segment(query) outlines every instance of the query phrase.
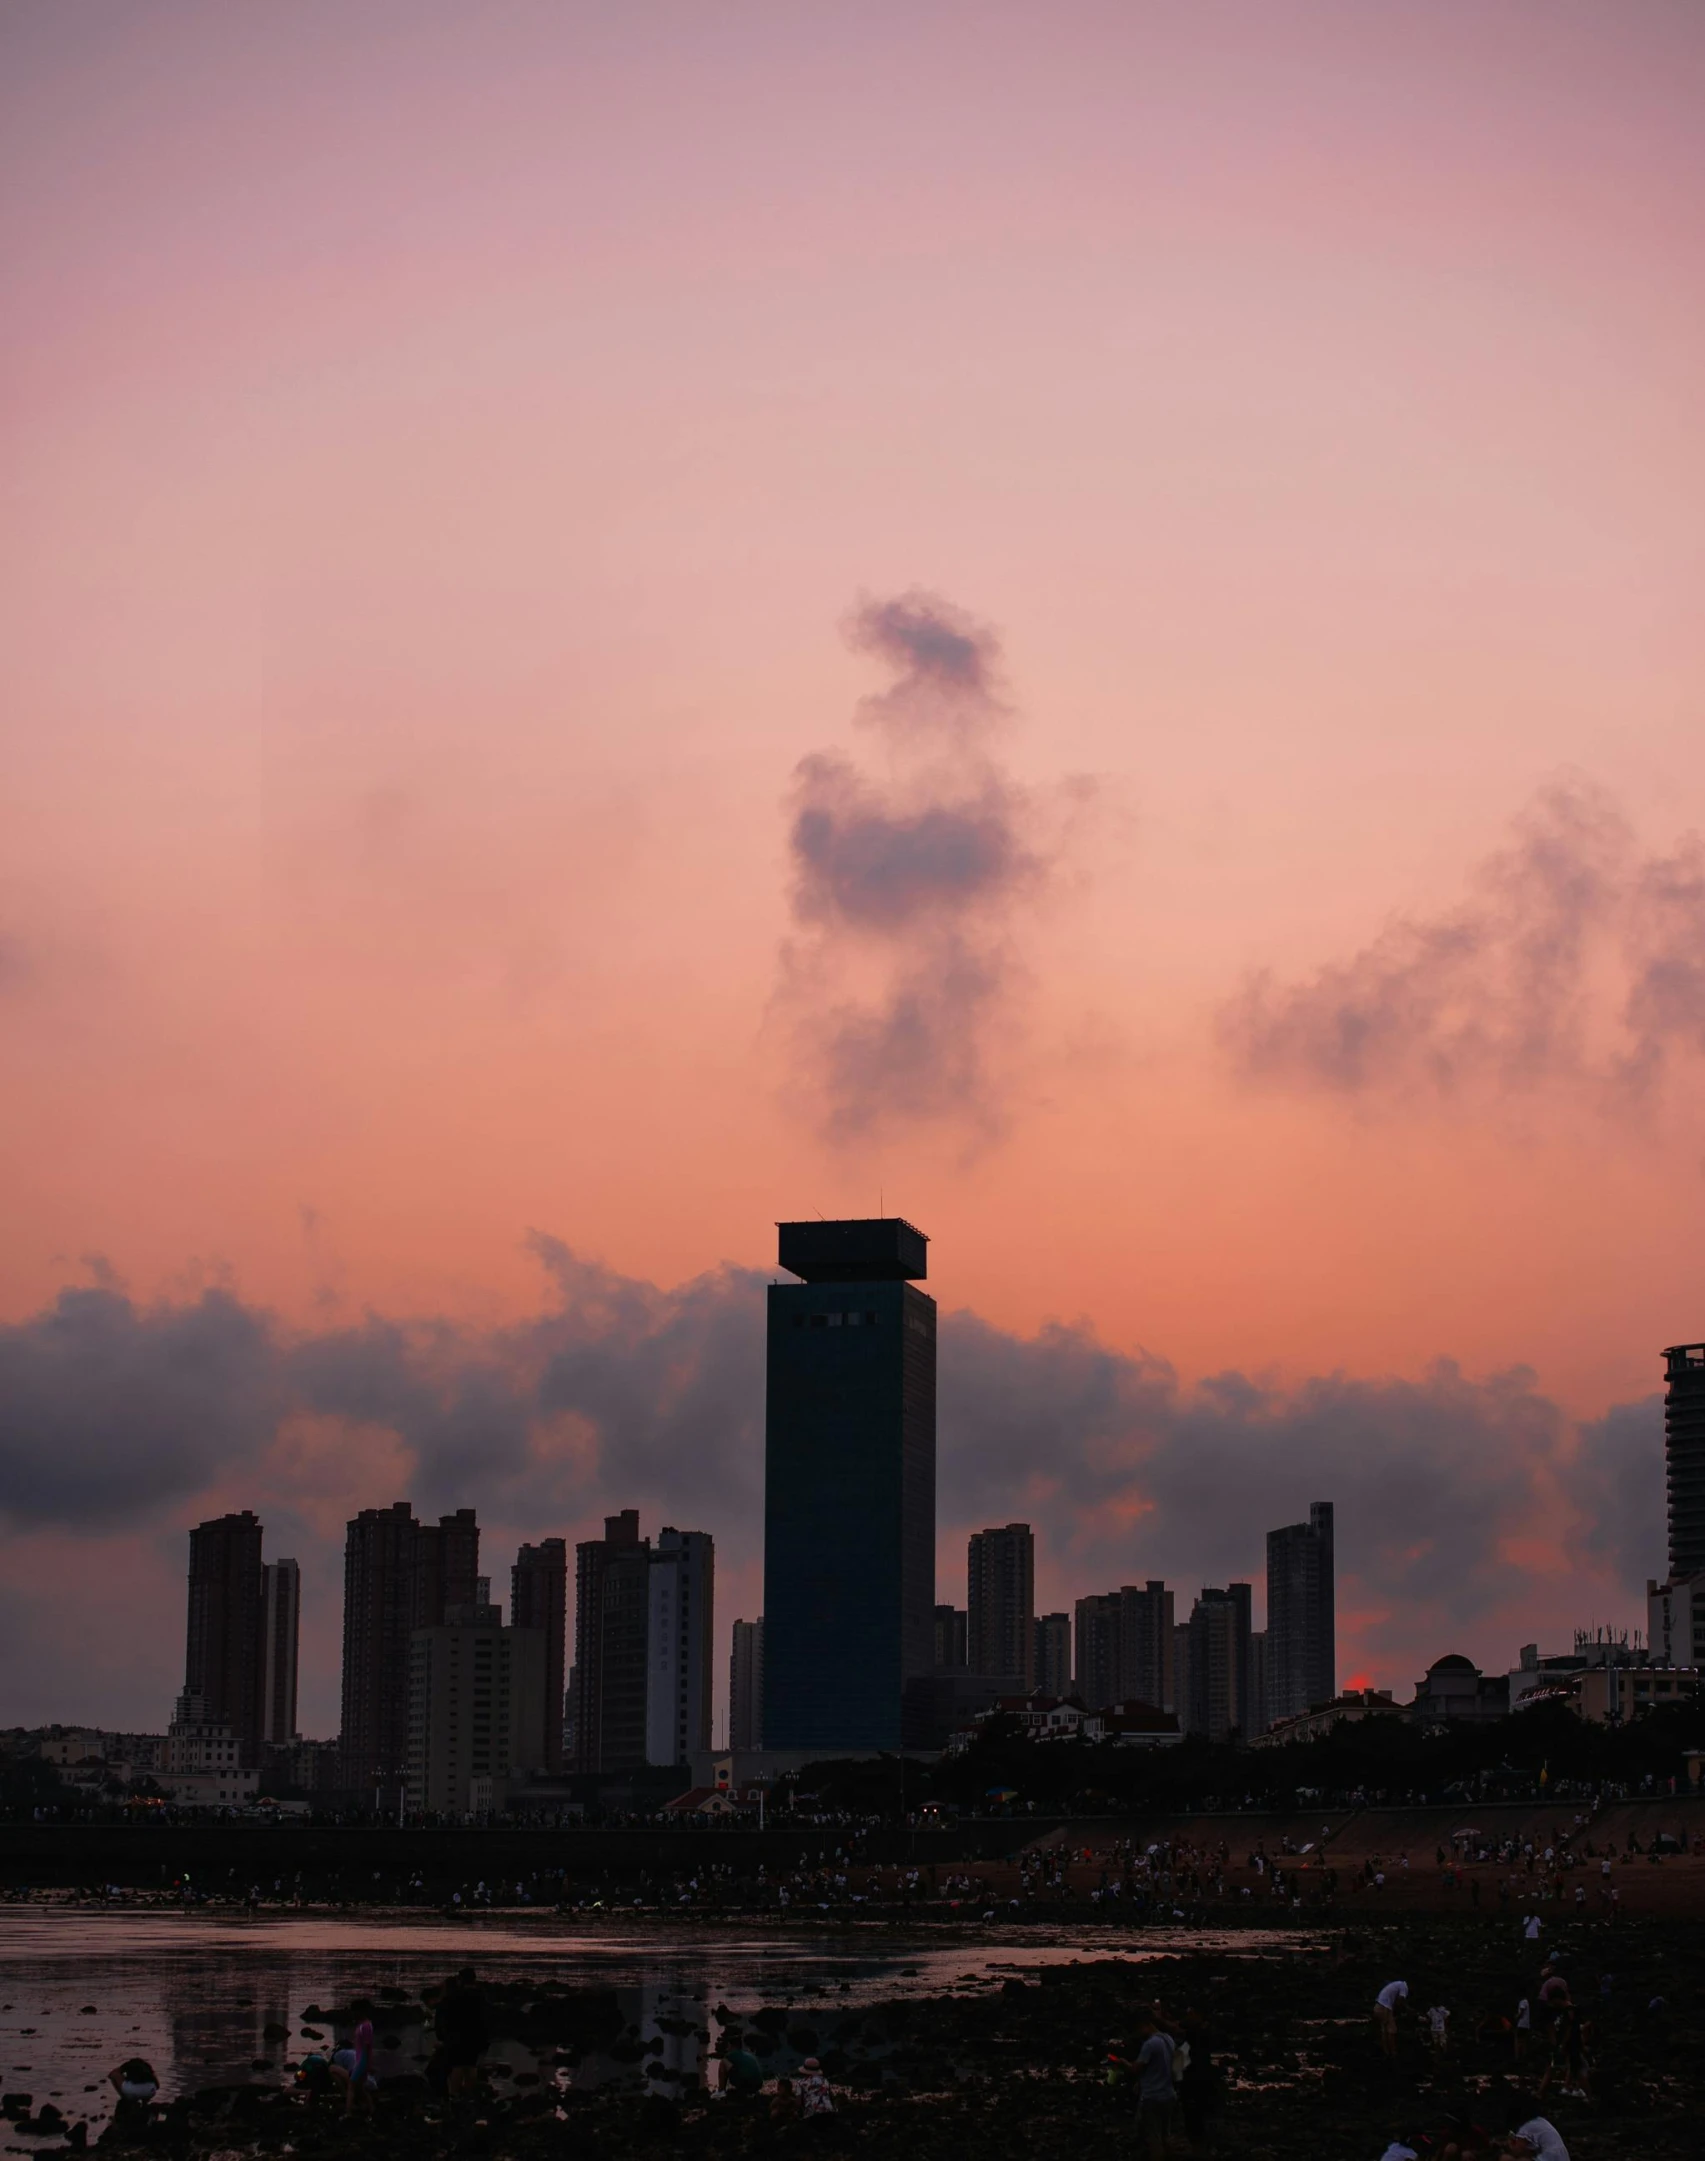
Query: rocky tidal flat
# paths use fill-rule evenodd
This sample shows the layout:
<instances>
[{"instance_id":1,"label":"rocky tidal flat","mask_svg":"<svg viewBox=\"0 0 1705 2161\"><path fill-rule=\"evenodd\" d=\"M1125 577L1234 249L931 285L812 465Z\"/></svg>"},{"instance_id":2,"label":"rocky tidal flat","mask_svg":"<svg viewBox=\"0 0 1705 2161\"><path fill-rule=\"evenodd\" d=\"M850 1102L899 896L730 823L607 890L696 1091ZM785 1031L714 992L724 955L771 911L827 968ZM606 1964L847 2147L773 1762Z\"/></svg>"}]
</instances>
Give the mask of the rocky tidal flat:
<instances>
[{"instance_id":1,"label":"rocky tidal flat","mask_svg":"<svg viewBox=\"0 0 1705 2161\"><path fill-rule=\"evenodd\" d=\"M1542 2105L1579 2161L1615 2155L1695 2161L1705 2103L1705 1944L1686 1922L1566 1923L1535 1945L1512 1919L1392 1914L1263 1944L1185 1946L1146 1960L1087 1952L1075 1963L990 1971L967 1939L962 1977L930 1994L851 2003L806 1983L787 2000L718 2005L637 2024L615 1991L552 1981L548 1969L481 1982L492 2044L478 2093L452 2101L430 2075L430 2003L388 1998L299 2006L285 2048L249 2081L185 2092L128 2124L6 2096L5 2150L47 2158L95 2143L198 2156L349 2151L433 2161L442 2156L626 2156L814 2151L1070 2158L1131 2145L1136 2098L1111 2058L1135 2049L1137 2016L1150 2005L1192 2036L1196 2063L1210 2062L1205 2137L1211 2151L1248 2156L1380 2155L1391 2139L1442 2149L1454 2116L1494 2141L1524 2117L1551 2057L1539 1987L1547 1966L1565 1979L1588 2041L1584 2091L1562 2069ZM413 2036L422 2068L383 2076L371 2115L345 2116L339 2096L306 2091L295 2067L367 2010L397 2053ZM759 2097L712 2097L704 2084L721 2038L750 2050L767 2074ZM775 2093L812 2056L835 2088L833 2116L791 2121ZM1369 2016L1376 1991L1398 1977L1410 1986L1394 2065L1381 2056ZM1521 1997L1532 2002L1537 2028L1520 2061L1511 2024ZM1434 2047L1425 2014L1437 2004L1450 2012L1446 2045Z\"/></svg>"}]
</instances>

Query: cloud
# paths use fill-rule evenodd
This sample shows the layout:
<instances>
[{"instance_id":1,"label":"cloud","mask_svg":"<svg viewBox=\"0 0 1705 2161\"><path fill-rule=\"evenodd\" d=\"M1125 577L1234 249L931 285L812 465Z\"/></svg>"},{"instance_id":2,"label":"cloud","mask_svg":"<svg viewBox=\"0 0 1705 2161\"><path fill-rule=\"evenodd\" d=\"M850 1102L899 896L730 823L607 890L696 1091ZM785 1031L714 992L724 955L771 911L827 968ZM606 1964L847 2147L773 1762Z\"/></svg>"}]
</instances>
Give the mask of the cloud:
<instances>
[{"instance_id":1,"label":"cloud","mask_svg":"<svg viewBox=\"0 0 1705 2161\"><path fill-rule=\"evenodd\" d=\"M77 1552L99 1559L129 1538L160 1557L136 1569L136 1629L153 1641L161 1707L178 1683L182 1530L208 1512L255 1505L268 1525L269 1552L296 1552L315 1591L319 1701L334 1702L338 1552L346 1514L405 1496L427 1512L473 1504L488 1532L487 1565L501 1576L506 1541L544 1535L586 1536L615 1507L714 1533L723 1581L753 1588L761 1565L764 1274L725 1265L666 1290L537 1239L550 1293L536 1313L496 1329L372 1315L353 1327L293 1329L226 1290L142 1305L116 1286L66 1290L41 1313L0 1330L0 1519L8 1525L3 1576L48 1603L33 1639L53 1659L52 1607L84 1597ZM1345 1655L1399 1680L1447 1647L1491 1658L1583 1620L1637 1620L1644 1577L1661 1569L1661 1447L1654 1403L1622 1405L1578 1429L1524 1370L1476 1378L1443 1361L1416 1377L1326 1374L1291 1385L1231 1370L1187 1386L1162 1358L1105 1344L1086 1326L1051 1325L1026 1336L962 1311L942 1319L939 1490L943 1598L962 1599L963 1536L984 1523L1026 1519L1037 1527L1040 1581L1053 1601L1161 1575L1188 1601L1201 1583L1264 1575L1264 1534L1324 1497L1337 1503ZM75 1716L99 1712L100 1648L68 1625L58 1681ZM113 1644L112 1693L135 1712L135 1644Z\"/></svg>"},{"instance_id":2,"label":"cloud","mask_svg":"<svg viewBox=\"0 0 1705 2161\"><path fill-rule=\"evenodd\" d=\"M191 1301L142 1309L111 1283L64 1289L46 1311L21 1324L0 1327L0 1511L20 1523L116 1524L146 1515L201 1489L226 1466L254 1461L267 1442L283 1406L275 1338L270 1320L219 1289Z\"/></svg>"},{"instance_id":3,"label":"cloud","mask_svg":"<svg viewBox=\"0 0 1705 2161\"><path fill-rule=\"evenodd\" d=\"M1630 1077L1641 1084L1655 1079L1673 1047L1705 1052L1705 848L1691 835L1670 856L1649 860L1638 867L1629 892L1629 934L1630 978L1624 1015L1631 1042L1625 1064Z\"/></svg>"},{"instance_id":4,"label":"cloud","mask_svg":"<svg viewBox=\"0 0 1705 2161\"><path fill-rule=\"evenodd\" d=\"M879 778L831 751L809 754L796 768L790 806L791 907L800 934L783 951L781 998L826 1125L838 1133L906 1119L957 1119L984 1133L998 1124L1002 1083L997 1067L1004 1032L1013 1025L1023 978L1015 948L1020 909L1044 889L1051 866L1041 835L1044 807L991 756L988 740L1006 714L998 698L999 644L992 631L930 594L916 591L860 606L847 625L848 642L893 670L893 684L861 702L857 718L883 735L889 762Z\"/></svg>"},{"instance_id":5,"label":"cloud","mask_svg":"<svg viewBox=\"0 0 1705 2161\"><path fill-rule=\"evenodd\" d=\"M1533 1584L1510 1550L1550 1524L1557 1469L1573 1449L1570 1421L1522 1369L1476 1381L1445 1360L1417 1378L1322 1375L1289 1387L1229 1370L1186 1388L1164 1360L1112 1350L1085 1328L1051 1327L1032 1339L1010 1336L971 1315L956 1315L943 1340L943 1506L966 1523L1025 1515L1046 1527L1057 1579L1076 1585L1077 1595L1156 1575L1175 1585L1184 1611L1199 1584L1241 1578L1264 1584L1266 1530L1304 1518L1313 1499L1336 1503L1342 1610L1360 1610L1358 1655L1387 1661L1483 1640L1488 1622Z\"/></svg>"},{"instance_id":6,"label":"cloud","mask_svg":"<svg viewBox=\"0 0 1705 2161\"><path fill-rule=\"evenodd\" d=\"M1514 822L1510 843L1472 871L1468 899L1443 914L1394 918L1368 946L1289 985L1258 971L1219 1013L1220 1040L1247 1081L1359 1098L1452 1097L1487 1088L1507 1095L1565 1088L1607 1114L1642 1106L1674 1050L1705 1051L1705 853L1689 838L1669 857L1641 856L1614 800L1583 782L1547 787Z\"/></svg>"},{"instance_id":7,"label":"cloud","mask_svg":"<svg viewBox=\"0 0 1705 2161\"><path fill-rule=\"evenodd\" d=\"M890 690L863 700L860 719L910 730L934 722L959 730L985 728L1002 710L997 695L1001 646L993 630L936 596L916 588L891 600L863 602L844 626L850 646L879 658L895 672L896 681Z\"/></svg>"},{"instance_id":8,"label":"cloud","mask_svg":"<svg viewBox=\"0 0 1705 2161\"><path fill-rule=\"evenodd\" d=\"M1662 1395L1656 1394L1637 1402L1615 1406L1602 1417L1580 1426L1578 1447L1562 1469L1564 1487L1574 1510L1568 1550L1589 1568L1604 1573L1629 1592L1637 1592L1647 1579L1667 1574Z\"/></svg>"}]
</instances>

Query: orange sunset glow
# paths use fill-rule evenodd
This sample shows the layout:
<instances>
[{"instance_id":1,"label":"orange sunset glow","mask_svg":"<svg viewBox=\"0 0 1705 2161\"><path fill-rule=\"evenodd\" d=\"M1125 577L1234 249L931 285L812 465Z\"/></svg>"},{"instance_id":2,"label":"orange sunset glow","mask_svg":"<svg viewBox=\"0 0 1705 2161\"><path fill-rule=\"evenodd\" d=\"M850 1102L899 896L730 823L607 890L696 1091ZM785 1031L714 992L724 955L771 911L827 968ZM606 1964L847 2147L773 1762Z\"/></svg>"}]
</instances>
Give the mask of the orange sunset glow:
<instances>
[{"instance_id":1,"label":"orange sunset glow","mask_svg":"<svg viewBox=\"0 0 1705 2161\"><path fill-rule=\"evenodd\" d=\"M303 1730L336 1730L342 1524L361 1506L477 1507L495 1574L522 1538L587 1536L618 1507L715 1533L721 1623L761 1601L764 1300L779 1218L900 1213L925 1230L942 1322L938 1596L962 1602L967 1532L1025 1516L1045 1607L1121 1581L1261 1579L1264 1531L1337 1503L1340 1674L1401 1693L1444 1651L1502 1670L1524 1641L1644 1623L1644 1580L1664 1572L1660 1349L1705 1335L1705 780L1701 780L1705 14L1681 4L890 6L133 5L11 8L0 25L6 616L0 878L0 1603L7 1720L161 1718L181 1676L184 1532L201 1516L251 1506L303 1568Z\"/></svg>"}]
</instances>

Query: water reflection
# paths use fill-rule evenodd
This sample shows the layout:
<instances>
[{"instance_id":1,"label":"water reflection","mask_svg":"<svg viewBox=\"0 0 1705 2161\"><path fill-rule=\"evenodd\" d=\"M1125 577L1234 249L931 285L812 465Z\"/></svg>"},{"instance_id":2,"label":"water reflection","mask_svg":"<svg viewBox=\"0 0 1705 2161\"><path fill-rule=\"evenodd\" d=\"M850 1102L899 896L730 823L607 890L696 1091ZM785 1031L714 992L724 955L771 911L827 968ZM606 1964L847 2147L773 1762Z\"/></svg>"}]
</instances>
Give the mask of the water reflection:
<instances>
[{"instance_id":1,"label":"water reflection","mask_svg":"<svg viewBox=\"0 0 1705 2161\"><path fill-rule=\"evenodd\" d=\"M553 1920L452 1925L401 1920L335 1922L311 1916L228 1922L164 1913L80 1913L0 1908L0 2083L100 2123L107 2114L106 2072L127 2055L147 2056L163 2079L163 2096L251 2079L282 2084L317 2035L331 2046L334 2028L303 2014L369 1999L377 2006L375 2068L381 2078L422 2074L434 2043L422 1993L470 1962L488 1982L570 1989L604 2006L566 2045L531 2047L512 2035L494 2040L486 2064L501 2092L528 2091L537 2081L682 2094L703 2086L726 2008L744 2025L762 2005L786 2011L785 2030L827 2035L845 2012L883 1998L997 1984L1004 1975L1081 1958L1162 1956L1177 1948L1290 1942L1271 1933L1108 1930L1087 1938L1063 1931L1025 1930L999 1940L889 1932L804 1938L748 1934L582 1933ZM801 2053L779 2036L762 2058L771 2075L796 2068Z\"/></svg>"}]
</instances>

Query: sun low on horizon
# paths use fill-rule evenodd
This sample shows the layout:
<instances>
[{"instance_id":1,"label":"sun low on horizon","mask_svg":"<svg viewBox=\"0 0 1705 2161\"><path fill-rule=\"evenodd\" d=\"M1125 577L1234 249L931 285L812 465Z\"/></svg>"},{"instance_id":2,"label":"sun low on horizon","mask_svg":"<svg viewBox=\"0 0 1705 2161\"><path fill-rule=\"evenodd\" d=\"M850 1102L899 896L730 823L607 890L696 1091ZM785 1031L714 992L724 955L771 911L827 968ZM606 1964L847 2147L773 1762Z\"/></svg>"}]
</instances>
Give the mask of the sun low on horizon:
<instances>
[{"instance_id":1,"label":"sun low on horizon","mask_svg":"<svg viewBox=\"0 0 1705 2161\"><path fill-rule=\"evenodd\" d=\"M1705 780L1701 780L1705 17L1682 5L1307 5L643 6L90 4L0 15L6 624L0 663L0 1625L14 1649L0 1719L157 1717L181 1669L184 1533L200 1517L251 1506L302 1564L304 1721L335 1725L342 1526L364 1506L476 1507L497 1574L522 1539L585 1536L620 1507L715 1534L722 1622L761 1598L764 1297L781 1220L901 1215L925 1233L941 1331L938 1595L961 1600L970 1531L1032 1522L1039 1609L1126 1582L1259 1583L1267 1530L1337 1506L1340 1672L1403 1691L1442 1652L1502 1670L1527 1640L1644 1623L1645 1579L1663 1574L1662 1349L1705 1337Z\"/></svg>"}]
</instances>

